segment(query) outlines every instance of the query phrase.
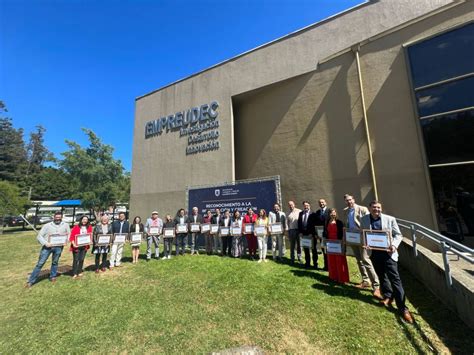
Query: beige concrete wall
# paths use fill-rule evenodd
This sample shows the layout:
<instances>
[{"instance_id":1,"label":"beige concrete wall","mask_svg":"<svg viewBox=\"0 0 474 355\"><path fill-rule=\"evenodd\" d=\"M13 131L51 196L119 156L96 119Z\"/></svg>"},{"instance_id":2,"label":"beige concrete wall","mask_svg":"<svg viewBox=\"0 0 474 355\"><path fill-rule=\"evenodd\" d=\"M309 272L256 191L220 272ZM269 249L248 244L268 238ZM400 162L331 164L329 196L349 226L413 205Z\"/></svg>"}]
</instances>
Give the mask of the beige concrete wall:
<instances>
[{"instance_id":1,"label":"beige concrete wall","mask_svg":"<svg viewBox=\"0 0 474 355\"><path fill-rule=\"evenodd\" d=\"M185 204L185 186L219 183L234 180L233 125L231 97L240 93L247 92L263 86L313 71L319 60L387 29L398 25L439 7L452 2L447 0L419 0L414 3L410 0L380 0L369 4L304 30L241 56L208 70L140 98L136 102L131 191L131 214L149 215L151 209L174 211ZM170 133L148 139L144 138L145 122L212 101L219 100L220 142L220 149L216 151L186 156L185 151L185 138L179 138L179 133ZM355 170L362 176L367 175L367 170L361 161L357 161ZM364 181L359 195L364 198L370 194L369 188ZM338 194L343 190L337 188L334 193ZM324 191L330 191L329 182ZM313 138L311 131L306 132ZM360 157L365 150L361 149ZM323 175L329 180L329 175ZM359 126L352 128L359 130Z\"/></svg>"}]
</instances>

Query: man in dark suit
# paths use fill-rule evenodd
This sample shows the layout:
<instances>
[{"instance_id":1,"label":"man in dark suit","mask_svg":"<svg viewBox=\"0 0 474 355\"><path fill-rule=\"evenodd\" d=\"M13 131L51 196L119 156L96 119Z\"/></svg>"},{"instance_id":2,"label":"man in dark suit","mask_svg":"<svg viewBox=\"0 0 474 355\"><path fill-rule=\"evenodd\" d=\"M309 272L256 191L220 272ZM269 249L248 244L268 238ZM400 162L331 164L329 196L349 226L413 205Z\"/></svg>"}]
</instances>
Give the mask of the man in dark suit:
<instances>
[{"instance_id":1,"label":"man in dark suit","mask_svg":"<svg viewBox=\"0 0 474 355\"><path fill-rule=\"evenodd\" d=\"M298 227L299 237L302 238L301 243L302 244L305 257L305 267L308 268L311 266L311 255L310 248L313 252L313 268L317 270L317 258L314 222L315 214L311 211L311 207L309 201L303 201L303 210L299 213L298 220Z\"/></svg>"},{"instance_id":2,"label":"man in dark suit","mask_svg":"<svg viewBox=\"0 0 474 355\"><path fill-rule=\"evenodd\" d=\"M198 243L199 236L201 235L200 231L196 232L192 232L191 228L191 224L202 224L203 222L202 216L198 214L198 209L197 207L193 207L192 212L192 214L188 217L187 222L189 226L188 227L190 232L191 240L191 255L199 255L197 241Z\"/></svg>"},{"instance_id":3,"label":"man in dark suit","mask_svg":"<svg viewBox=\"0 0 474 355\"><path fill-rule=\"evenodd\" d=\"M126 219L125 212L119 212L119 219L114 221L112 224L112 233L114 234L118 233L119 234L124 234L122 233L128 234L130 228L129 223ZM122 257L124 244L112 244L111 252L110 265L110 270L115 266L119 267L121 265L121 261Z\"/></svg>"},{"instance_id":4,"label":"man in dark suit","mask_svg":"<svg viewBox=\"0 0 474 355\"><path fill-rule=\"evenodd\" d=\"M314 225L317 226L322 226L324 227L329 217L329 209L327 206L326 200L321 198L318 202L320 208L313 214L315 214L314 219ZM323 269L324 271L328 271L327 260L327 256L323 247L322 250L324 261L324 265ZM322 238L322 235L318 235L317 238ZM317 250L313 250L313 253L317 253Z\"/></svg>"}]
</instances>

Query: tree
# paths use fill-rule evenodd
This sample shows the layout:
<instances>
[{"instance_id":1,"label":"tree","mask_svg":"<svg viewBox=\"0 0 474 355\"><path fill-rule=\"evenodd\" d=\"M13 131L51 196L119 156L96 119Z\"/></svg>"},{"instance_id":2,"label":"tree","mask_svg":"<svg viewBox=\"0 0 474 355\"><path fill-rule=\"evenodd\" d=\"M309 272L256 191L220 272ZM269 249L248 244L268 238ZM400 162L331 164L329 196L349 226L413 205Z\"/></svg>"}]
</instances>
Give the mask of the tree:
<instances>
[{"instance_id":1,"label":"tree","mask_svg":"<svg viewBox=\"0 0 474 355\"><path fill-rule=\"evenodd\" d=\"M0 227L3 227L3 220L5 216L12 215L14 216L24 212L28 207L28 200L20 194L20 189L12 183L5 181L0 181Z\"/></svg>"},{"instance_id":2,"label":"tree","mask_svg":"<svg viewBox=\"0 0 474 355\"><path fill-rule=\"evenodd\" d=\"M0 180L14 181L17 182L23 180L27 160L26 159L26 155L25 144L23 138L23 130L13 128L12 118L0 116ZM3 114L8 111L3 101L0 101L0 114Z\"/></svg>"},{"instance_id":3,"label":"tree","mask_svg":"<svg viewBox=\"0 0 474 355\"><path fill-rule=\"evenodd\" d=\"M120 184L123 178L123 167L121 161L113 159L113 147L102 143L100 139L92 130L83 128L84 133L88 136L89 146L85 149L75 142L67 140L65 140L70 149L62 154L64 158L59 164L69 175L74 177L77 181L78 195L85 207L93 209L97 215L100 210L106 209L109 205L113 205L118 202L121 195Z\"/></svg>"},{"instance_id":4,"label":"tree","mask_svg":"<svg viewBox=\"0 0 474 355\"><path fill-rule=\"evenodd\" d=\"M33 200L50 200L73 199L77 197L77 186L78 184L76 179L66 172L60 169L53 167L46 167L41 169L41 171L32 175L31 184L32 189L31 198Z\"/></svg>"}]
</instances>

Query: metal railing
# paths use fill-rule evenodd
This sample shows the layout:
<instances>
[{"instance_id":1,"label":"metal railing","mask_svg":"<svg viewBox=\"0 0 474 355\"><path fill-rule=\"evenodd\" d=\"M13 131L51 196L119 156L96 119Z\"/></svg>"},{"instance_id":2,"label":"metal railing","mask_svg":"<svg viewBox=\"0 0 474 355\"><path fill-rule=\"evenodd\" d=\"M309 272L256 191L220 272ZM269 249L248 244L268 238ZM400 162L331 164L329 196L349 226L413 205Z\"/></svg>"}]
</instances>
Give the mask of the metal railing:
<instances>
[{"instance_id":1,"label":"metal railing","mask_svg":"<svg viewBox=\"0 0 474 355\"><path fill-rule=\"evenodd\" d=\"M452 279L450 266L448 256L448 252L452 253L472 264L474 264L474 250L439 233L429 229L417 223L398 218L396 219L400 227L410 230L410 235L413 247L413 253L416 258L418 255L417 244L417 240L420 239L426 238L433 242L439 247L442 254L443 261L446 280L448 287L452 286Z\"/></svg>"}]
</instances>

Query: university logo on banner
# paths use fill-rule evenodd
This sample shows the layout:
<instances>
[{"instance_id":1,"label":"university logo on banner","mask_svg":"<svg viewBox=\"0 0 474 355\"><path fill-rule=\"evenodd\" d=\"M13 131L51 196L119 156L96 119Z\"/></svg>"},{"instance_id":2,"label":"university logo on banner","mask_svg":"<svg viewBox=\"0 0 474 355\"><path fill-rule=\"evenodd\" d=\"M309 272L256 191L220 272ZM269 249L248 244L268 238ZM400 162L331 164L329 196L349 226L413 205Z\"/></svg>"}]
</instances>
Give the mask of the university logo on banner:
<instances>
[{"instance_id":1,"label":"university logo on banner","mask_svg":"<svg viewBox=\"0 0 474 355\"><path fill-rule=\"evenodd\" d=\"M215 196L218 197L220 196L220 189L217 189L213 192L215 192Z\"/></svg>"}]
</instances>

